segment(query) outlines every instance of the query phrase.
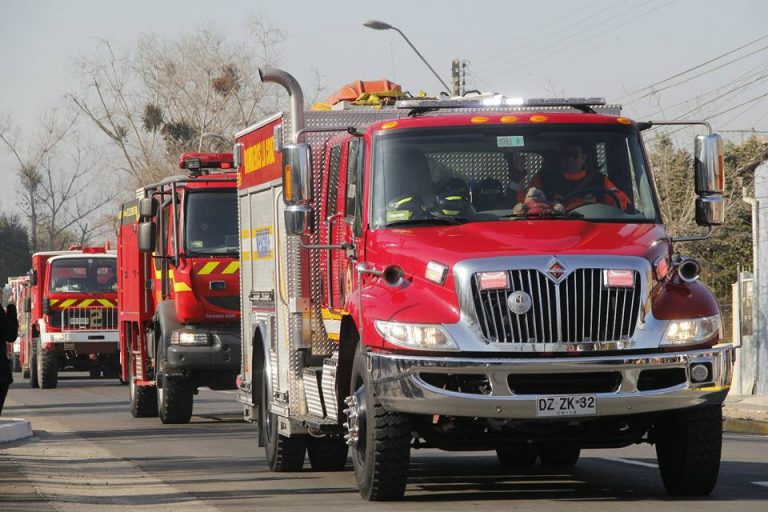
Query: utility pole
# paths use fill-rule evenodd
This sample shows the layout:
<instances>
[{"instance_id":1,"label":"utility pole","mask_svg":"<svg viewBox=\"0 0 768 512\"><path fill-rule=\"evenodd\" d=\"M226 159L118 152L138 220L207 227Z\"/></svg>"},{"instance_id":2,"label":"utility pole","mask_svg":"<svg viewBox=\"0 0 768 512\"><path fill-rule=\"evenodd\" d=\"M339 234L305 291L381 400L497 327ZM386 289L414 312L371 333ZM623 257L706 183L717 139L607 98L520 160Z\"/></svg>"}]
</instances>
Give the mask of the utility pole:
<instances>
[{"instance_id":1,"label":"utility pole","mask_svg":"<svg viewBox=\"0 0 768 512\"><path fill-rule=\"evenodd\" d=\"M465 78L466 74L466 68L468 61L456 58L452 62L452 79L451 96L463 96L465 92L465 86L466 82Z\"/></svg>"}]
</instances>

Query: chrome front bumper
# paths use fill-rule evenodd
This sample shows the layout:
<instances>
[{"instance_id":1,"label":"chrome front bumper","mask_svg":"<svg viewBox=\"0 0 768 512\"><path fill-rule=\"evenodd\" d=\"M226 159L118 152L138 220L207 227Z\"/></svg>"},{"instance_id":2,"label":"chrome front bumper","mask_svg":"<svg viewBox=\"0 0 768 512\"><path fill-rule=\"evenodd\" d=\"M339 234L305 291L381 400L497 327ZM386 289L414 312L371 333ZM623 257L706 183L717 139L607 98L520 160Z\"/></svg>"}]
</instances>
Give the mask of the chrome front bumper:
<instances>
[{"instance_id":1,"label":"chrome front bumper","mask_svg":"<svg viewBox=\"0 0 768 512\"><path fill-rule=\"evenodd\" d=\"M510 388L507 377L511 374L571 374L593 372L621 372L621 382L617 390L609 393L594 393L596 400L596 414L587 417L602 417L680 409L705 404L721 404L729 390L732 375L733 345L720 345L711 349L681 352L631 356L506 359L497 358L419 357L369 352L367 356L375 395L388 411L420 414L494 418L537 419L536 399L548 395L544 394L515 394ZM431 374L460 375L486 375L491 388L488 394L457 392L433 386L418 376L422 372ZM686 382L669 387L647 391L638 390L638 379L641 371L670 368L685 368ZM692 363L711 363L711 380L701 384L692 383L689 370Z\"/></svg>"},{"instance_id":2,"label":"chrome front bumper","mask_svg":"<svg viewBox=\"0 0 768 512\"><path fill-rule=\"evenodd\" d=\"M43 344L50 343L98 343L109 342L118 343L119 339L118 330L112 330L97 331L83 330L81 331L70 330L66 331L49 333L42 333L41 340Z\"/></svg>"}]
</instances>

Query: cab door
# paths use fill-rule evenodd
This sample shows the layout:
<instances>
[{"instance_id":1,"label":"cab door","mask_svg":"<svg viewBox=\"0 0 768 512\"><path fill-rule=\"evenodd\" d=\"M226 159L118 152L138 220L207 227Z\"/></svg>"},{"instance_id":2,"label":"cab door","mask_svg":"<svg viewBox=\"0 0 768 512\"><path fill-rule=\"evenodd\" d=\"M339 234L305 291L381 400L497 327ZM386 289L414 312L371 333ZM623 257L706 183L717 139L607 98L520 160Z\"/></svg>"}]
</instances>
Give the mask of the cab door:
<instances>
[{"instance_id":1,"label":"cab door","mask_svg":"<svg viewBox=\"0 0 768 512\"><path fill-rule=\"evenodd\" d=\"M328 213L325 219L329 245L346 247L328 250L327 297L330 312L338 314L346 309L346 300L353 288L354 247L358 246L356 230L356 217L359 213L358 194L361 190L358 184L362 159L362 144L359 138L353 138L330 148L328 191L326 196Z\"/></svg>"}]
</instances>

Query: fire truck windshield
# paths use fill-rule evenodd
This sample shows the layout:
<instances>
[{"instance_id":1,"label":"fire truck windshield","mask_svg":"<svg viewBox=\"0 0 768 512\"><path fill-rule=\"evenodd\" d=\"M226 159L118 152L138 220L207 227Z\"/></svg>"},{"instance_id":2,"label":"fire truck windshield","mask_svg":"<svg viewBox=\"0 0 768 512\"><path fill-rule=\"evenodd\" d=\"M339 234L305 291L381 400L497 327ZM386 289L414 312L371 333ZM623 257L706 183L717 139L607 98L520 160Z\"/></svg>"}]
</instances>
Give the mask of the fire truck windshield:
<instances>
[{"instance_id":1,"label":"fire truck windshield","mask_svg":"<svg viewBox=\"0 0 768 512\"><path fill-rule=\"evenodd\" d=\"M373 226L378 227L409 225L427 225L515 219L543 219L558 217L604 222L659 222L658 210L636 128L632 126L555 124L530 126L514 125L457 126L396 131L376 135L373 149Z\"/></svg>"},{"instance_id":2,"label":"fire truck windshield","mask_svg":"<svg viewBox=\"0 0 768 512\"><path fill-rule=\"evenodd\" d=\"M49 281L49 292L54 293L104 293L115 292L117 288L116 258L84 257L82 258L70 258L54 260L51 265Z\"/></svg>"},{"instance_id":3,"label":"fire truck windshield","mask_svg":"<svg viewBox=\"0 0 768 512\"><path fill-rule=\"evenodd\" d=\"M239 251L237 207L236 189L190 191L186 202L184 248L187 255L237 255Z\"/></svg>"}]
</instances>

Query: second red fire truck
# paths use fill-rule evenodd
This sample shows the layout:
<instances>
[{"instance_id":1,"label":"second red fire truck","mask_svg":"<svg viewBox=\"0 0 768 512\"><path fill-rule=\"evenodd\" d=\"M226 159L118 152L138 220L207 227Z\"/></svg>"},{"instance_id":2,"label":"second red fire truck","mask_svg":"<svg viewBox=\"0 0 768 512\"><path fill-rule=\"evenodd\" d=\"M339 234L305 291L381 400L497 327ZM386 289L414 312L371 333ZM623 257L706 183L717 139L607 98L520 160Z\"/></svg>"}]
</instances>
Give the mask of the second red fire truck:
<instances>
[{"instance_id":1,"label":"second red fire truck","mask_svg":"<svg viewBox=\"0 0 768 512\"><path fill-rule=\"evenodd\" d=\"M136 417L159 416L162 423L188 423L193 412L193 397L200 385L214 389L235 389L240 363L239 253L237 223L236 176L232 169L232 153L191 153L182 155L179 166L188 172L141 188L137 199L122 205L118 235L119 332L121 353L122 377L129 381L131 414Z\"/></svg>"},{"instance_id":2,"label":"second red fire truck","mask_svg":"<svg viewBox=\"0 0 768 512\"><path fill-rule=\"evenodd\" d=\"M405 491L411 449L427 447L455 450L494 450L502 465L574 465L583 448L615 448L643 442L655 444L663 484L673 494L708 495L718 478L722 438L722 404L730 386L734 348L724 337L719 307L711 291L698 280L699 264L676 253L677 243L698 238L671 238L664 225L641 132L658 122L633 122L599 99L514 99L498 96L436 100L407 100L380 109L341 100L325 111L304 111L302 91L295 79L281 70L264 70L262 80L282 85L292 98L290 117L278 113L236 135L242 276L241 285L243 351L240 393L247 419L256 422L271 470L300 470L307 454L313 469L341 469L350 450L359 491L366 500L398 500ZM722 224L724 177L722 139L712 133L697 136L695 153L696 221L707 228ZM584 165L568 173L590 179L587 188L570 184L560 173L571 160Z\"/></svg>"}]
</instances>

